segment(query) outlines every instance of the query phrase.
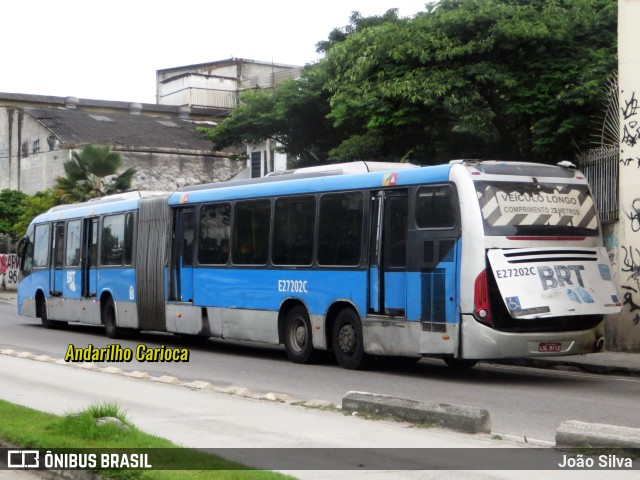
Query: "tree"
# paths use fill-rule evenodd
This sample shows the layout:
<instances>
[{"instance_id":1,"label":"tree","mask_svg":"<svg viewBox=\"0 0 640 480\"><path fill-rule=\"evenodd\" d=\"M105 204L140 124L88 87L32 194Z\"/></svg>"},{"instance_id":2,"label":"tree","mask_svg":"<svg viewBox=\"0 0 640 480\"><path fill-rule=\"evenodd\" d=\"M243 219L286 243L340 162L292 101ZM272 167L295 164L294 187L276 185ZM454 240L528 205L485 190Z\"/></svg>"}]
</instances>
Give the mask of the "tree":
<instances>
[{"instance_id":1,"label":"tree","mask_svg":"<svg viewBox=\"0 0 640 480\"><path fill-rule=\"evenodd\" d=\"M30 222L38 215L47 211L52 207L58 204L59 200L51 189L39 192L32 196L24 196L20 205L20 213L14 220L12 231L14 238L21 238L25 235Z\"/></svg>"},{"instance_id":2,"label":"tree","mask_svg":"<svg viewBox=\"0 0 640 480\"><path fill-rule=\"evenodd\" d=\"M4 189L0 193L0 234L8 234L15 238L12 226L17 219L22 213L22 202L28 196L25 194L16 190Z\"/></svg>"},{"instance_id":3,"label":"tree","mask_svg":"<svg viewBox=\"0 0 640 480\"><path fill-rule=\"evenodd\" d=\"M204 128L200 129L213 142L215 150L220 150L230 146L248 143L259 143L267 139L273 139L279 143L281 149L297 159L299 165L316 164L325 161L329 149L338 145L340 140L339 133L327 118L329 111L328 95L323 89L324 80L319 76L315 68L304 69L300 79L286 81L274 89L264 90L257 89L243 91L240 95L240 103L222 123L213 129Z\"/></svg>"},{"instance_id":4,"label":"tree","mask_svg":"<svg viewBox=\"0 0 640 480\"><path fill-rule=\"evenodd\" d=\"M242 105L208 136L219 146L276 138L287 152L311 162L363 159L409 160L418 163L436 163L456 158L494 158L554 161L573 157L589 145L592 118L600 113L603 87L616 67L617 7L615 0L441 0L412 18L399 18L393 10L380 17L364 17L353 13L349 27L333 30L326 41L318 43L318 50L326 55L318 63L306 66L302 80L282 85L271 92L253 92L242 96Z\"/></svg>"},{"instance_id":5,"label":"tree","mask_svg":"<svg viewBox=\"0 0 640 480\"><path fill-rule=\"evenodd\" d=\"M131 186L131 182L136 170L131 167L120 174L116 175L117 170L121 167L122 161L121 157L118 153L112 152L110 146L101 146L87 145L80 153L73 151L72 159L64 163L65 177L57 177L54 193L66 203L83 201L128 190Z\"/></svg>"},{"instance_id":6,"label":"tree","mask_svg":"<svg viewBox=\"0 0 640 480\"><path fill-rule=\"evenodd\" d=\"M602 88L616 65L616 0L442 0L407 23L389 22L357 32L330 48L322 62L329 71L326 87L331 94L331 118L337 128L344 124L360 125L360 136L383 139L379 154L397 156L408 155L421 162L438 161L462 157L505 157L515 159L554 161L573 156L589 143L588 125L599 110ZM334 151L334 155L353 146L347 142Z\"/></svg>"}]
</instances>

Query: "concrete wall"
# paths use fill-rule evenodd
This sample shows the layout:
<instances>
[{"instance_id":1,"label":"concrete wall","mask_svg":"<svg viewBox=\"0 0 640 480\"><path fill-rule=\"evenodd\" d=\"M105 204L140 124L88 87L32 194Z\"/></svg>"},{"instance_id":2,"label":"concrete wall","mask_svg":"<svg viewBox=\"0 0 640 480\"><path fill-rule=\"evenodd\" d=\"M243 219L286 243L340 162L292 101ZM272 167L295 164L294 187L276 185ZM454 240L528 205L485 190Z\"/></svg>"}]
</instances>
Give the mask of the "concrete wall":
<instances>
[{"instance_id":1,"label":"concrete wall","mask_svg":"<svg viewBox=\"0 0 640 480\"><path fill-rule=\"evenodd\" d=\"M0 189L7 189L19 190L30 195L49 187L55 177L64 174L63 163L70 158L70 152L59 149L58 142L52 137L50 132L22 110L10 108L0 108Z\"/></svg>"},{"instance_id":2,"label":"concrete wall","mask_svg":"<svg viewBox=\"0 0 640 480\"><path fill-rule=\"evenodd\" d=\"M620 153L619 194L620 220L610 242L615 253L614 259L623 308L621 313L615 321L608 321L610 341L619 350L627 350L640 351L640 51L637 47L637 25L640 20L640 3L636 0L618 0L618 35L620 130Z\"/></svg>"},{"instance_id":3,"label":"concrete wall","mask_svg":"<svg viewBox=\"0 0 640 480\"><path fill-rule=\"evenodd\" d=\"M173 153L165 153L118 151L122 156L125 168L134 167L137 171L132 183L132 190L163 190L172 191L185 186L222 181L227 180L244 168L244 162L236 162L223 157L216 157L204 154L200 155L185 155Z\"/></svg>"}]
</instances>

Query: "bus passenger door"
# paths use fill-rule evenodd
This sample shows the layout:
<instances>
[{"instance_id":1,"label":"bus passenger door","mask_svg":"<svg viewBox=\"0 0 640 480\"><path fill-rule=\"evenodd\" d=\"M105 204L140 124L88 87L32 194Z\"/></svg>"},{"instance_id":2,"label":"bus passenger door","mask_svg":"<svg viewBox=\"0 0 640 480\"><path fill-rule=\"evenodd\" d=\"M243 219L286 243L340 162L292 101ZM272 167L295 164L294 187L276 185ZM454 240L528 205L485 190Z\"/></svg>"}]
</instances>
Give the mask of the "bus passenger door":
<instances>
[{"instance_id":1,"label":"bus passenger door","mask_svg":"<svg viewBox=\"0 0 640 480\"><path fill-rule=\"evenodd\" d=\"M195 233L194 212L194 208L184 208L175 211L171 268L172 266L171 279L171 299L181 302L193 302L193 262L195 242Z\"/></svg>"},{"instance_id":2,"label":"bus passenger door","mask_svg":"<svg viewBox=\"0 0 640 480\"><path fill-rule=\"evenodd\" d=\"M406 317L406 303L407 275L406 271L407 247L407 230L408 198L406 190L388 190L377 192L373 198L372 213L372 230L370 278L370 311L377 314L401 317Z\"/></svg>"},{"instance_id":3,"label":"bus passenger door","mask_svg":"<svg viewBox=\"0 0 640 480\"><path fill-rule=\"evenodd\" d=\"M53 296L61 296L63 292L64 280L64 272L63 267L65 248L65 226L64 222L54 223L53 232L52 255L52 264L50 284L51 288L50 294Z\"/></svg>"},{"instance_id":4,"label":"bus passenger door","mask_svg":"<svg viewBox=\"0 0 640 480\"><path fill-rule=\"evenodd\" d=\"M95 297L97 290L97 267L98 245L98 218L89 218L84 220L82 232L81 284L82 286L82 297Z\"/></svg>"}]
</instances>

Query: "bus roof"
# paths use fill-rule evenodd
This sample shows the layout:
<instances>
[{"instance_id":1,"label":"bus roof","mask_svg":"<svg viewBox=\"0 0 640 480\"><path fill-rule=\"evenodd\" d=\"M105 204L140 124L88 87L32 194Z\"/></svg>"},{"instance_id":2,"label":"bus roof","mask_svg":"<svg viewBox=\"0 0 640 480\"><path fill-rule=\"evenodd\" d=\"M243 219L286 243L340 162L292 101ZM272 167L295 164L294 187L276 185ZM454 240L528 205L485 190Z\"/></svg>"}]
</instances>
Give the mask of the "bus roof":
<instances>
[{"instance_id":1,"label":"bus roof","mask_svg":"<svg viewBox=\"0 0 640 480\"><path fill-rule=\"evenodd\" d=\"M131 191L98 198L80 203L55 206L35 218L31 223L59 220L111 213L115 213L132 210L137 208L141 199L168 196L170 192L152 191Z\"/></svg>"},{"instance_id":2,"label":"bus roof","mask_svg":"<svg viewBox=\"0 0 640 480\"><path fill-rule=\"evenodd\" d=\"M404 167L400 163L398 168L385 171L341 175L340 172L315 172L265 177L256 181L222 182L215 184L186 188L178 192L173 193L169 198L169 205L186 204L237 199L265 197L275 195L305 194L318 192L341 191L356 189L376 188L448 181L451 165L444 165L410 168Z\"/></svg>"}]
</instances>

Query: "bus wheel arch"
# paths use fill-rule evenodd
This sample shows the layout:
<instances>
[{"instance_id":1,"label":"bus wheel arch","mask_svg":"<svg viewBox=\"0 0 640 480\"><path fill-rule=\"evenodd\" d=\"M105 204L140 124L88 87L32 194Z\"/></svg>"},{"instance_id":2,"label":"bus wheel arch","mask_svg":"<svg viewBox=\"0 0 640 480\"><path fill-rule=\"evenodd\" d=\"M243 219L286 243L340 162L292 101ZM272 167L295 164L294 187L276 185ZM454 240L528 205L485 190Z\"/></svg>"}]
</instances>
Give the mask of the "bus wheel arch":
<instances>
[{"instance_id":1,"label":"bus wheel arch","mask_svg":"<svg viewBox=\"0 0 640 480\"><path fill-rule=\"evenodd\" d=\"M100 302L101 319L105 329L105 333L108 338L117 339L120 334L120 330L117 325L117 317L115 303L111 294L106 292L101 295Z\"/></svg>"},{"instance_id":2,"label":"bus wheel arch","mask_svg":"<svg viewBox=\"0 0 640 480\"><path fill-rule=\"evenodd\" d=\"M354 370L366 368L369 364L371 357L364 350L364 343L362 323L359 315L356 309L350 304L346 302L340 302L331 306L327 316L327 323L326 327L327 331L330 336L330 343L337 361L344 368Z\"/></svg>"}]
</instances>

